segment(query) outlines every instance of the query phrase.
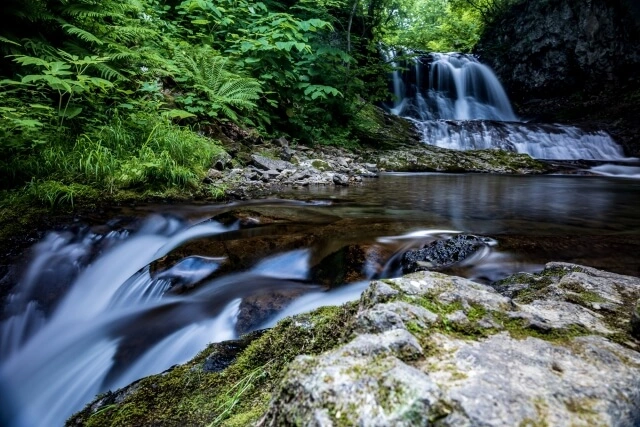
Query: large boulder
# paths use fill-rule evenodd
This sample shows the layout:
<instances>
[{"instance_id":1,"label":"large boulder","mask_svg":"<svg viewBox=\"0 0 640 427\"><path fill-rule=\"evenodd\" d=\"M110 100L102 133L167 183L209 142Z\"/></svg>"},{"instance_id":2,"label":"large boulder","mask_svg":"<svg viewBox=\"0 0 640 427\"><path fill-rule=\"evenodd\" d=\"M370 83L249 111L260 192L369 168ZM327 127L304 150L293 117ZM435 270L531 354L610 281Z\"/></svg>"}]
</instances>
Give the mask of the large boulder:
<instances>
[{"instance_id":1,"label":"large boulder","mask_svg":"<svg viewBox=\"0 0 640 427\"><path fill-rule=\"evenodd\" d=\"M437 426L590 425L640 426L640 342L632 335L631 317L640 296L640 278L620 275L573 264L551 263L539 274L517 274L491 286L436 272L417 272L397 279L373 281L357 302L287 318L254 340L238 355L239 343L215 344L192 360L165 373L140 380L131 387L107 395L109 404L104 405L104 396L70 419L66 425L208 425L212 424L277 426L284 425Z\"/></svg>"},{"instance_id":2,"label":"large boulder","mask_svg":"<svg viewBox=\"0 0 640 427\"><path fill-rule=\"evenodd\" d=\"M551 263L539 276L523 275L512 278L513 283L522 283L520 298L509 298L501 295L492 288L463 279L432 272L418 272L399 279L376 282L363 294L354 328L357 335L347 344L317 356L300 356L291 364L261 425L356 425L367 426L390 425L411 426L436 424L441 426L582 425L634 426L640 424L640 355L637 342L627 334L629 314L627 301L640 293L640 279L573 265Z\"/></svg>"}]
</instances>

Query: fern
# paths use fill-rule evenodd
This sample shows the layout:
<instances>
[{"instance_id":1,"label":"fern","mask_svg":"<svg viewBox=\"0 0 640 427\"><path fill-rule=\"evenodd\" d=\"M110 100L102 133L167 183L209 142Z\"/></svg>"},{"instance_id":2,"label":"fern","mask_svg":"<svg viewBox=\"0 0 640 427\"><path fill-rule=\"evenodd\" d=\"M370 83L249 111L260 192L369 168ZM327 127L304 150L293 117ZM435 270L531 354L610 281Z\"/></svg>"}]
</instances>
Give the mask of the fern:
<instances>
[{"instance_id":1,"label":"fern","mask_svg":"<svg viewBox=\"0 0 640 427\"><path fill-rule=\"evenodd\" d=\"M78 37L85 42L94 43L101 45L104 43L103 41L91 33L87 31L70 24L66 23L61 26L68 34L73 35Z\"/></svg>"},{"instance_id":2,"label":"fern","mask_svg":"<svg viewBox=\"0 0 640 427\"><path fill-rule=\"evenodd\" d=\"M210 111L209 115L215 116L219 113L233 120L237 120L236 110L250 110L256 108L256 103L262 93L260 83L255 79L229 72L226 68L228 59L216 54L212 49L197 49L193 54L178 53L175 60L177 68L182 77L176 79L188 83L199 92L201 99L199 103L204 110Z\"/></svg>"}]
</instances>

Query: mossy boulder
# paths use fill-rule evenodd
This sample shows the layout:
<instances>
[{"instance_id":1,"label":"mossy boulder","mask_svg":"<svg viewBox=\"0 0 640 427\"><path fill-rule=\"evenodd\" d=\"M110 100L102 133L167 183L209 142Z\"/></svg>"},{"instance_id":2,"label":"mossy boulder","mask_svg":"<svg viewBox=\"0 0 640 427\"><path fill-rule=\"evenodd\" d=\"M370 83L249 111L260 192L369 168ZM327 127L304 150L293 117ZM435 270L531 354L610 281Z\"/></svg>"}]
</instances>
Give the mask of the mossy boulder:
<instances>
[{"instance_id":1,"label":"mossy boulder","mask_svg":"<svg viewBox=\"0 0 640 427\"><path fill-rule=\"evenodd\" d=\"M226 369L213 373L204 368L219 344L212 346L188 363L163 374L142 379L107 406L95 402L69 420L67 425L323 425L488 425L637 425L640 421L640 342L631 334L630 317L640 295L640 278L623 276L573 264L551 263L539 275L515 275L499 284L505 296L492 287L436 272L418 272L396 279L373 281L357 302L286 319L251 342Z\"/></svg>"},{"instance_id":2,"label":"mossy boulder","mask_svg":"<svg viewBox=\"0 0 640 427\"><path fill-rule=\"evenodd\" d=\"M539 174L552 172L553 167L547 163L532 158L528 155L493 149L482 150L460 151L441 148L425 144L417 144L415 145L381 151L370 151L365 154L366 160L377 164L381 170L400 172L451 172L455 173L466 172L512 174Z\"/></svg>"},{"instance_id":3,"label":"mossy boulder","mask_svg":"<svg viewBox=\"0 0 640 427\"><path fill-rule=\"evenodd\" d=\"M377 148L389 148L404 144L418 142L420 138L413 124L403 118L387 113L381 108L370 104L366 104L358 111L353 120L353 132L360 142L365 145Z\"/></svg>"}]
</instances>

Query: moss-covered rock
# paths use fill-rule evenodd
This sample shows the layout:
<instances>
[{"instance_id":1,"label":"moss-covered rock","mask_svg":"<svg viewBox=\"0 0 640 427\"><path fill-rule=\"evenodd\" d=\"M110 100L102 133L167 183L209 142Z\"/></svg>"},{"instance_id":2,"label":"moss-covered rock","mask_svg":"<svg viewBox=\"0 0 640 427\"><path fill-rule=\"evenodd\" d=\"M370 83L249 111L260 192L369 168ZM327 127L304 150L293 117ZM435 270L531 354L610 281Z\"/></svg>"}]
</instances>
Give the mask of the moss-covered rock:
<instances>
[{"instance_id":1,"label":"moss-covered rock","mask_svg":"<svg viewBox=\"0 0 640 427\"><path fill-rule=\"evenodd\" d=\"M354 134L362 144L377 148L390 148L405 144L409 144L419 142L420 138L413 124L406 120L397 116L389 114L382 109L371 104L366 104L357 112L352 124Z\"/></svg>"},{"instance_id":2,"label":"moss-covered rock","mask_svg":"<svg viewBox=\"0 0 640 427\"><path fill-rule=\"evenodd\" d=\"M415 145L375 152L371 151L366 153L367 160L377 164L380 169L388 171L403 172L451 172L455 173L464 172L494 173L507 174L538 174L551 172L554 168L546 163L532 158L525 154L519 154L506 151L489 149L485 150L460 151L446 149L424 144Z\"/></svg>"},{"instance_id":3,"label":"moss-covered rock","mask_svg":"<svg viewBox=\"0 0 640 427\"><path fill-rule=\"evenodd\" d=\"M97 401L69 420L67 425L272 425L424 425L435 422L442 425L634 425L640 422L640 357L638 341L630 334L631 311L640 296L640 279L571 264L551 263L539 275L516 275L502 282L498 288L510 295L502 295L490 286L435 272L419 272L396 279L372 282L358 302L341 307L324 308L310 314L287 318L252 342L227 369L213 373L202 369L220 345L213 345L190 362L161 375L144 378L106 405Z\"/></svg>"},{"instance_id":4,"label":"moss-covered rock","mask_svg":"<svg viewBox=\"0 0 640 427\"><path fill-rule=\"evenodd\" d=\"M138 381L129 392L114 392L119 398L111 401L102 396L66 422L68 426L143 426L210 425L244 426L256 423L266 411L271 394L281 379L287 364L300 354L318 354L342 343L351 334L348 325L355 313L355 304L349 304L344 306L322 308L311 313L286 319L251 343L227 369L211 373L207 361L212 354L219 351L219 345L214 344L187 363L162 374L151 376Z\"/></svg>"}]
</instances>

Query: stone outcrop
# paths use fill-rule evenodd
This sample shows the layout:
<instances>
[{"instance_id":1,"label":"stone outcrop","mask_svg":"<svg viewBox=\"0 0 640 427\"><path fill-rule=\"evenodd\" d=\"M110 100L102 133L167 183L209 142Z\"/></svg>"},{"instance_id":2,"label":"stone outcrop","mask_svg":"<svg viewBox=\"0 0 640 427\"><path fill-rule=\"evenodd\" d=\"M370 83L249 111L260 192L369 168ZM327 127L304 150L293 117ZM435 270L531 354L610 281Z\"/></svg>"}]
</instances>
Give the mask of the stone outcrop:
<instances>
[{"instance_id":1,"label":"stone outcrop","mask_svg":"<svg viewBox=\"0 0 640 427\"><path fill-rule=\"evenodd\" d=\"M522 102L534 98L555 98L581 91L597 92L614 85L623 85L631 81L637 82L637 68L640 63L639 36L640 13L631 10L632 1L582 0L575 1L553 0L521 1L511 8L487 29L476 49L482 60L492 67L516 102Z\"/></svg>"},{"instance_id":2,"label":"stone outcrop","mask_svg":"<svg viewBox=\"0 0 640 427\"><path fill-rule=\"evenodd\" d=\"M623 147L627 156L640 157L640 122L636 119L640 113L640 79L637 72L640 61L640 3L632 0L579 0L573 1L553 0L519 1L486 30L475 50L482 60L493 68L505 87L519 115L526 118L546 122L572 123L586 130L593 129L606 131Z\"/></svg>"},{"instance_id":3,"label":"stone outcrop","mask_svg":"<svg viewBox=\"0 0 640 427\"><path fill-rule=\"evenodd\" d=\"M462 151L443 149L411 139L386 149L363 148L357 152L337 147L319 146L312 148L304 146L290 147L284 138L280 138L275 144L263 144L258 152L248 155L249 161L243 166L238 162L242 155L237 154L236 162L216 162L216 168L211 168L204 182L225 189L225 196L229 198L244 199L272 193L282 188L298 188L315 185L330 186L342 186L357 185L370 178L376 178L380 172L464 172L514 174L534 174L547 173L554 170L549 164L533 159L529 155L496 150Z\"/></svg>"},{"instance_id":4,"label":"stone outcrop","mask_svg":"<svg viewBox=\"0 0 640 427\"><path fill-rule=\"evenodd\" d=\"M208 425L213 420L224 425L285 425L438 426L591 425L633 426L640 424L640 343L635 336L640 278L624 276L574 264L550 263L538 274L517 274L490 286L436 272L417 272L397 279L373 281L357 303L288 318L250 343L232 364L220 371L212 363L221 348L238 347L236 343L213 345L192 361L169 372L140 380L129 388L111 394L110 407L98 400L68 421L68 425L112 425L115 416L121 425L171 425L176 419L187 425Z\"/></svg>"},{"instance_id":5,"label":"stone outcrop","mask_svg":"<svg viewBox=\"0 0 640 427\"><path fill-rule=\"evenodd\" d=\"M432 421L443 426L477 425L498 426L525 425L637 425L640 421L640 355L637 344L626 333L631 312L626 301L640 293L640 279L621 276L575 265L552 263L539 275L517 276L507 280L512 286L523 285L515 298L504 297L490 287L438 273L419 272L397 279L374 283L362 296L355 324L356 336L349 343L318 356L300 356L292 363L261 425L425 425Z\"/></svg>"}]
</instances>

